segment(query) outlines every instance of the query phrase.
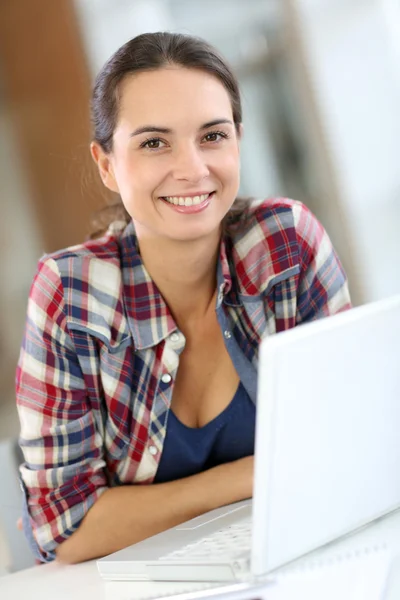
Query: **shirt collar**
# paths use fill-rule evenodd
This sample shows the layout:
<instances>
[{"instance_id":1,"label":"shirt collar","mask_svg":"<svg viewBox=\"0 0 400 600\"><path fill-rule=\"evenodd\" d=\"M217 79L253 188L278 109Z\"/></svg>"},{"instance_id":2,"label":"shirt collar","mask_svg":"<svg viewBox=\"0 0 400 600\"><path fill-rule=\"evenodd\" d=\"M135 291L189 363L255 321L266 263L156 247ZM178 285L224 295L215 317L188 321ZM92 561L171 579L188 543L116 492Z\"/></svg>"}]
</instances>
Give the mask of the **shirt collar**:
<instances>
[{"instance_id":1,"label":"shirt collar","mask_svg":"<svg viewBox=\"0 0 400 600\"><path fill-rule=\"evenodd\" d=\"M218 306L220 305L220 301L232 306L240 306L241 304L239 289L239 284L237 274L233 264L232 256L233 254L233 243L231 238L227 236L224 236L221 241L219 260L217 271L218 298L219 298Z\"/></svg>"},{"instance_id":2,"label":"shirt collar","mask_svg":"<svg viewBox=\"0 0 400 600\"><path fill-rule=\"evenodd\" d=\"M123 294L126 314L133 338L135 348L143 349L155 346L177 330L177 326L160 292L148 273L141 259L133 222L130 222L123 231L120 236L121 263L124 292ZM239 285L236 273L232 262L229 258L232 254L232 240L228 237L224 237L221 241L217 273L218 298L217 307L224 303L233 306L240 306Z\"/></svg>"},{"instance_id":3,"label":"shirt collar","mask_svg":"<svg viewBox=\"0 0 400 600\"><path fill-rule=\"evenodd\" d=\"M143 349L155 346L165 339L176 330L177 326L160 292L148 273L141 259L138 246L133 223L131 221L120 236L121 262L123 285L123 297L129 326L133 337L135 349Z\"/></svg>"}]
</instances>

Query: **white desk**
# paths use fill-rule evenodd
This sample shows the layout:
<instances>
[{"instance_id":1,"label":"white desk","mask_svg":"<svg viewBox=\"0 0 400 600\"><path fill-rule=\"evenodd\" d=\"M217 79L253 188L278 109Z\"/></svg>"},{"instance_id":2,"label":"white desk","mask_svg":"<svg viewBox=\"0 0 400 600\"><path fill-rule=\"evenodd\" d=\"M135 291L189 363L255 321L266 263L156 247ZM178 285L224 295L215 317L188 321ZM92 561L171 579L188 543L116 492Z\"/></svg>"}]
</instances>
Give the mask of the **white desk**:
<instances>
[{"instance_id":1,"label":"white desk","mask_svg":"<svg viewBox=\"0 0 400 600\"><path fill-rule=\"evenodd\" d=\"M178 591L178 587L183 591L194 588L196 584L184 583L180 584L172 583L128 582L103 582L98 574L95 560L84 564L69 566L64 566L53 563L39 566L0 578L0 599L5 600L135 600L157 595L161 596L167 592ZM388 592L385 600L400 600L400 554L394 561L392 571L389 579ZM197 584L200 590L205 584Z\"/></svg>"},{"instance_id":2,"label":"white desk","mask_svg":"<svg viewBox=\"0 0 400 600\"><path fill-rule=\"evenodd\" d=\"M98 574L95 560L84 564L71 566L63 566L54 564L42 565L0 578L0 599L5 600L138 600L149 596L160 595L177 590L179 585L182 591L192 588L197 584L189 584L137 582L103 582ZM388 592L385 600L400 600L400 555L395 561L389 581ZM199 588L205 584L198 584Z\"/></svg>"},{"instance_id":3,"label":"white desk","mask_svg":"<svg viewBox=\"0 0 400 600\"><path fill-rule=\"evenodd\" d=\"M156 595L161 596L170 592L204 587L204 584L149 582L104 582L98 573L95 560L83 564L68 566L52 563L38 566L0 578L0 600L136 600ZM400 510L370 525L356 534L358 547L373 547L377 542L377 532L381 540L385 540L392 551L393 559L391 572L389 578L386 600L400 600ZM335 553L344 553L348 547L348 539L341 539L329 548L318 551L317 556L321 558L333 549ZM300 563L309 559L310 556L295 562Z\"/></svg>"},{"instance_id":4,"label":"white desk","mask_svg":"<svg viewBox=\"0 0 400 600\"><path fill-rule=\"evenodd\" d=\"M83 564L66 566L54 563L38 566L9 575L0 578L0 600L134 600L156 595L161 595L180 588L184 591L197 585L199 590L205 584L138 582L104 582L98 573L95 560Z\"/></svg>"}]
</instances>

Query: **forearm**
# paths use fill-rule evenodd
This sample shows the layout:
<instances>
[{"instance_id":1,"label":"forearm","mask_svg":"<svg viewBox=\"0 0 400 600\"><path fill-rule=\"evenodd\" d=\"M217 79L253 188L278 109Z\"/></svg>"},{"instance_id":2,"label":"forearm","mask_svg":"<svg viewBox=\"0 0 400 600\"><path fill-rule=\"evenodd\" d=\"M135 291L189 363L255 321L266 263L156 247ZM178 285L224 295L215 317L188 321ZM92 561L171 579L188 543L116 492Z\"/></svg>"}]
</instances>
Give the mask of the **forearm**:
<instances>
[{"instance_id":1,"label":"forearm","mask_svg":"<svg viewBox=\"0 0 400 600\"><path fill-rule=\"evenodd\" d=\"M229 463L181 480L166 483L140 486L128 485L110 489L104 492L87 514L76 532L58 547L56 552L58 560L68 563L77 563L109 554L213 509L248 497L249 484L235 472L235 463Z\"/></svg>"}]
</instances>

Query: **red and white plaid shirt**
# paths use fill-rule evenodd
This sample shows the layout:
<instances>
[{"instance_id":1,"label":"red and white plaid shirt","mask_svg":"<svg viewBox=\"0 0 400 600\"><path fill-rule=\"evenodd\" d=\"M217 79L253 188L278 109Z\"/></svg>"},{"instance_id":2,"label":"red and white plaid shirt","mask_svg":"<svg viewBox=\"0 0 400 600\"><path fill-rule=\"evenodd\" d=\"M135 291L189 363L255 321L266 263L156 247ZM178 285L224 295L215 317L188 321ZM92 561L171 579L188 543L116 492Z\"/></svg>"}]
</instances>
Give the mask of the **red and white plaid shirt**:
<instances>
[{"instance_id":1,"label":"red and white plaid shirt","mask_svg":"<svg viewBox=\"0 0 400 600\"><path fill-rule=\"evenodd\" d=\"M17 372L17 401L21 425L20 443L26 460L20 470L27 498L28 525L39 547L42 560L52 560L58 545L74 532L91 506L107 488L114 485L151 483L156 473L166 433L166 424L181 352L185 342L165 302L141 261L133 227L132 223L122 231L44 257L41 261L30 292L26 329ZM333 314L351 307L346 278L326 232L309 210L302 203L278 198L256 204L244 229L222 239L217 274L218 296L216 310L228 351L243 384L252 400L256 403L258 350L261 338L306 322Z\"/></svg>"}]
</instances>

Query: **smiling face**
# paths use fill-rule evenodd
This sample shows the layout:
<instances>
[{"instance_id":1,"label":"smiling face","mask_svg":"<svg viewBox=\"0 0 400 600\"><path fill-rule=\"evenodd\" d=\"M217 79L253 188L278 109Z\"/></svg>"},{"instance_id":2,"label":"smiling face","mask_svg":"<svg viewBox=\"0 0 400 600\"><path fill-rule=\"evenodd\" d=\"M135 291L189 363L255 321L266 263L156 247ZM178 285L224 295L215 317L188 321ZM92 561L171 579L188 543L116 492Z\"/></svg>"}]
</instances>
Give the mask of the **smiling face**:
<instances>
[{"instance_id":1,"label":"smiling face","mask_svg":"<svg viewBox=\"0 0 400 600\"><path fill-rule=\"evenodd\" d=\"M138 237L153 235L179 240L190 240L219 233L221 222L235 200L239 186L239 140L233 120L231 101L227 90L217 78L204 71L171 66L159 70L139 73L126 78L119 89L120 99L117 125L114 132L112 153L106 155L95 142L92 146L92 154L98 165L104 185L119 193L127 211L133 219Z\"/></svg>"}]
</instances>

